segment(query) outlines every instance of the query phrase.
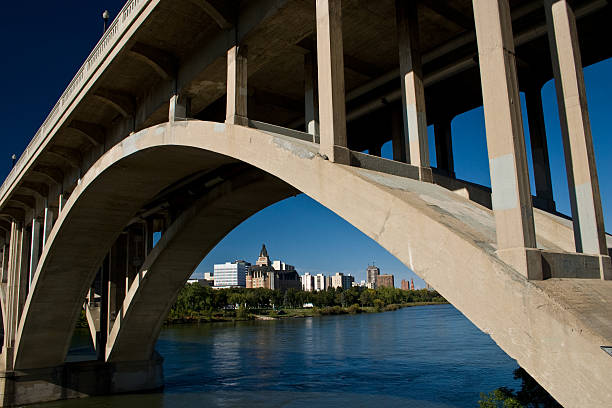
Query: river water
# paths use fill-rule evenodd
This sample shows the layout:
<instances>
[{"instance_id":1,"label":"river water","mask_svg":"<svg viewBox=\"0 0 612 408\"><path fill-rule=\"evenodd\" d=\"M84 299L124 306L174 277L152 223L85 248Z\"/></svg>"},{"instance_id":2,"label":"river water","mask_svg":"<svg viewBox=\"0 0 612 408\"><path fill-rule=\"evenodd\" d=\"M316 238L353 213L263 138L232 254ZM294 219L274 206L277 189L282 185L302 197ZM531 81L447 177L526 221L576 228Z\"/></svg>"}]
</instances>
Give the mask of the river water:
<instances>
[{"instance_id":1,"label":"river water","mask_svg":"<svg viewBox=\"0 0 612 408\"><path fill-rule=\"evenodd\" d=\"M428 408L477 407L480 392L488 392L499 387L520 388L520 382L513 379L513 370L517 368L516 362L503 353L489 337L482 333L450 304L405 308L394 312L264 321L175 326L164 328L156 348L164 358L165 388L161 393L100 397L44 404L38 407L132 408L259 407L421 407ZM77 358L81 349L77 348L70 354L72 359ZM79 333L74 341L85 341L85 333Z\"/></svg>"}]
</instances>

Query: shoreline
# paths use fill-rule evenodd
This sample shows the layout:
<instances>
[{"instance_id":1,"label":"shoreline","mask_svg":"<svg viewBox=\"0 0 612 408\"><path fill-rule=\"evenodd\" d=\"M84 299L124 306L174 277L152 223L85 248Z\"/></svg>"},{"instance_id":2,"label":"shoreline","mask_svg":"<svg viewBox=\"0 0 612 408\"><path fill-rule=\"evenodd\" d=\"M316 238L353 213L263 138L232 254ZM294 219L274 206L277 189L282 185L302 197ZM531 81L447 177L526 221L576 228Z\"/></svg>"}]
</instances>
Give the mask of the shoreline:
<instances>
[{"instance_id":1,"label":"shoreline","mask_svg":"<svg viewBox=\"0 0 612 408\"><path fill-rule=\"evenodd\" d=\"M439 305L447 305L451 303L447 302L410 302L412 303L392 304L381 308L369 307L355 307L356 305L345 307L335 306L319 308L315 307L311 308L283 309L277 311L270 309L253 309L254 313L246 311L247 317L226 316L224 311L218 311L208 316L187 316L179 318L168 319L164 322L164 326L191 324L211 323L245 321L268 321L298 318L345 315L350 315L366 313L381 313L393 311L409 307L413 307ZM262 313L256 313L263 310L268 314Z\"/></svg>"}]
</instances>

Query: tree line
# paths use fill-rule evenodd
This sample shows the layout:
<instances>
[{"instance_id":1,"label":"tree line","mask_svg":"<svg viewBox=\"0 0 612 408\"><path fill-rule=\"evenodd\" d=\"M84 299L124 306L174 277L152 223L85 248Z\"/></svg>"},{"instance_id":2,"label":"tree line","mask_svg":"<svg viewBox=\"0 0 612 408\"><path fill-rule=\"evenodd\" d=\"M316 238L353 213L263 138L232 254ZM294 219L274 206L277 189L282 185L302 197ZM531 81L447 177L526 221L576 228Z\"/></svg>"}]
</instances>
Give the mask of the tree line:
<instances>
[{"instance_id":1,"label":"tree line","mask_svg":"<svg viewBox=\"0 0 612 408\"><path fill-rule=\"evenodd\" d=\"M326 290L313 292L291 289L284 291L260 288L252 289L238 288L214 289L194 283L185 286L179 294L176 302L170 312L169 318L189 315L195 313L232 308L249 309L260 309L301 308L304 304L311 303L315 307L319 308L360 306L381 308L390 305L423 302L446 302L446 300L436 292L427 289L408 291L395 288L386 288L370 289L362 287L355 287L345 290L341 288L330 288Z\"/></svg>"}]
</instances>

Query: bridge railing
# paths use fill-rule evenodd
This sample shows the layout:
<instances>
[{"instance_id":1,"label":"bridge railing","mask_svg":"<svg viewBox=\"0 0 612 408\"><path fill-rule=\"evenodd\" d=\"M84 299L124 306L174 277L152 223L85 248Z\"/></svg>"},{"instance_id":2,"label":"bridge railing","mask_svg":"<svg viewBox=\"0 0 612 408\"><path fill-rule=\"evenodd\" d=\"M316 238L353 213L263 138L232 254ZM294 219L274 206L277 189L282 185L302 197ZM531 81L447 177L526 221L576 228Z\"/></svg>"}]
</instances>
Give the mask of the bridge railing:
<instances>
[{"instance_id":1,"label":"bridge railing","mask_svg":"<svg viewBox=\"0 0 612 408\"><path fill-rule=\"evenodd\" d=\"M14 166L0 188L0 202L4 202L7 194L28 163L35 155L45 139L51 136L59 120L90 78L117 43L151 0L128 0L106 31L71 81Z\"/></svg>"}]
</instances>

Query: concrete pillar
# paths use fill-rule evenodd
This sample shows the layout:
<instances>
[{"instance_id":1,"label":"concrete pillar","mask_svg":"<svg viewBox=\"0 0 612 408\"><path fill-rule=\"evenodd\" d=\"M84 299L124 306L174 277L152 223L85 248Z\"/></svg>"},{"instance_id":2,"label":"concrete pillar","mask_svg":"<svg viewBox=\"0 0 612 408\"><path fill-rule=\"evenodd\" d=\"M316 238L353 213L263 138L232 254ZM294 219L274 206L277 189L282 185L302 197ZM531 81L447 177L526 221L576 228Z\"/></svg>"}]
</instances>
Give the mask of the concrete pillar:
<instances>
[{"instance_id":1,"label":"concrete pillar","mask_svg":"<svg viewBox=\"0 0 612 408\"><path fill-rule=\"evenodd\" d=\"M545 0L545 6L551 55L556 88L563 141L574 228L576 251L589 254L608 255L607 250L602 209L587 102L575 16L566 0Z\"/></svg>"},{"instance_id":2,"label":"concrete pillar","mask_svg":"<svg viewBox=\"0 0 612 408\"><path fill-rule=\"evenodd\" d=\"M550 165L547 145L547 141L540 85L531 85L525 92L532 156L534 171L536 194L533 200L534 206L550 211L555 211L555 205L553 197Z\"/></svg>"},{"instance_id":3,"label":"concrete pillar","mask_svg":"<svg viewBox=\"0 0 612 408\"><path fill-rule=\"evenodd\" d=\"M54 210L49 205L48 199L46 200L44 212L43 225L43 250L45 246L53 226L54 220Z\"/></svg>"},{"instance_id":4,"label":"concrete pillar","mask_svg":"<svg viewBox=\"0 0 612 408\"><path fill-rule=\"evenodd\" d=\"M311 52L304 55L304 71L305 93L305 122L306 132L313 136L313 142L318 143L320 134L319 127L319 106L318 97L317 74L317 70L316 55Z\"/></svg>"},{"instance_id":5,"label":"concrete pillar","mask_svg":"<svg viewBox=\"0 0 612 408\"><path fill-rule=\"evenodd\" d=\"M41 220L35 217L32 221L30 246L30 252L29 273L28 282L31 283L36 270L38 264L40 251L41 227Z\"/></svg>"},{"instance_id":6,"label":"concrete pillar","mask_svg":"<svg viewBox=\"0 0 612 408\"><path fill-rule=\"evenodd\" d=\"M541 259L538 252L529 249L536 247L536 241L527 162L525 148L511 20L508 0L473 0L483 100L492 192L492 203L495 216L498 254L503 260L530 279L542 279Z\"/></svg>"},{"instance_id":7,"label":"concrete pillar","mask_svg":"<svg viewBox=\"0 0 612 408\"><path fill-rule=\"evenodd\" d=\"M381 157L381 146L378 144L374 144L370 146L368 150L370 155L374 156Z\"/></svg>"},{"instance_id":8,"label":"concrete pillar","mask_svg":"<svg viewBox=\"0 0 612 408\"><path fill-rule=\"evenodd\" d=\"M425 181L432 181L432 177L429 158L429 154L425 100L419 40L419 32L417 10L417 3L414 1L396 0L396 10L400 71L402 91L402 112L404 128L404 138L408 148L407 156L409 163L419 168L419 179Z\"/></svg>"},{"instance_id":9,"label":"concrete pillar","mask_svg":"<svg viewBox=\"0 0 612 408\"><path fill-rule=\"evenodd\" d=\"M65 203L67 199L66 195L63 192L59 194L59 207L58 218L61 213L65 205Z\"/></svg>"},{"instance_id":10,"label":"concrete pillar","mask_svg":"<svg viewBox=\"0 0 612 408\"><path fill-rule=\"evenodd\" d=\"M451 118L446 118L435 123L434 127L436 150L437 168L450 177L455 178L454 163L452 144L452 139Z\"/></svg>"},{"instance_id":11,"label":"concrete pillar","mask_svg":"<svg viewBox=\"0 0 612 408\"><path fill-rule=\"evenodd\" d=\"M244 126L248 126L247 103L248 94L247 91L247 56L248 50L246 46L240 46L236 45L229 49L227 53L227 96L226 123Z\"/></svg>"},{"instance_id":12,"label":"concrete pillar","mask_svg":"<svg viewBox=\"0 0 612 408\"><path fill-rule=\"evenodd\" d=\"M345 96L342 26L341 0L316 0L317 63L318 75L320 146L320 153L333 162L349 163L349 156L347 146Z\"/></svg>"},{"instance_id":13,"label":"concrete pillar","mask_svg":"<svg viewBox=\"0 0 612 408\"><path fill-rule=\"evenodd\" d=\"M1 282L3 283L7 283L8 279L9 267L9 260L10 244L4 244L3 246L2 257L2 271ZM10 239L10 233L9 235L9 241Z\"/></svg>"},{"instance_id":14,"label":"concrete pillar","mask_svg":"<svg viewBox=\"0 0 612 408\"><path fill-rule=\"evenodd\" d=\"M191 114L190 110L191 106L191 102L189 98L179 95L175 94L170 98L169 109L169 122L173 123L177 121L187 120Z\"/></svg>"},{"instance_id":15,"label":"concrete pillar","mask_svg":"<svg viewBox=\"0 0 612 408\"><path fill-rule=\"evenodd\" d=\"M98 348L96 348L97 356L98 360L105 360L105 351L109 330L109 294L110 282L109 278L110 266L110 254L108 254L103 261L100 271L101 286L100 311L100 334L98 344Z\"/></svg>"},{"instance_id":16,"label":"concrete pillar","mask_svg":"<svg viewBox=\"0 0 612 408\"><path fill-rule=\"evenodd\" d=\"M393 160L405 163L407 159L406 158L406 149L407 145L404 139L403 134L403 117L401 109L393 109L391 113L391 126L392 140Z\"/></svg>"},{"instance_id":17,"label":"concrete pillar","mask_svg":"<svg viewBox=\"0 0 612 408\"><path fill-rule=\"evenodd\" d=\"M9 252L6 302L4 306L6 307L6 315L4 339L2 354L2 362L5 370L12 370L13 364L13 355L15 335L17 324L17 314L18 282L20 259L21 226L19 222L13 221L11 224L11 229L9 245Z\"/></svg>"},{"instance_id":18,"label":"concrete pillar","mask_svg":"<svg viewBox=\"0 0 612 408\"><path fill-rule=\"evenodd\" d=\"M111 249L109 260L109 273L107 289L108 300L107 303L108 307L107 312L107 322L106 326L108 331L110 331L119 311L120 311L124 297L125 297L127 264L127 234L121 233Z\"/></svg>"}]
</instances>

